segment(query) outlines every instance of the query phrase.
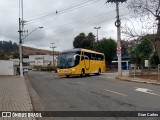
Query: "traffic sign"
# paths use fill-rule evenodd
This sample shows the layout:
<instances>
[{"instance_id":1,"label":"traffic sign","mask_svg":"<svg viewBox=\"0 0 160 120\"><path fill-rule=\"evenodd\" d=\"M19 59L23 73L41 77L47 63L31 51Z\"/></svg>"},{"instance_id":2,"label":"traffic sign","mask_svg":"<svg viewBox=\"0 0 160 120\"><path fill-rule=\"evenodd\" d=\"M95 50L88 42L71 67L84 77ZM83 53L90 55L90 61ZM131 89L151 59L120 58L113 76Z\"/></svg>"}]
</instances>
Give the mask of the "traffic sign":
<instances>
[{"instance_id":1,"label":"traffic sign","mask_svg":"<svg viewBox=\"0 0 160 120\"><path fill-rule=\"evenodd\" d=\"M121 49L119 52L117 49L117 56L121 56Z\"/></svg>"},{"instance_id":2,"label":"traffic sign","mask_svg":"<svg viewBox=\"0 0 160 120\"><path fill-rule=\"evenodd\" d=\"M117 46L117 51L121 51L121 46Z\"/></svg>"}]
</instances>

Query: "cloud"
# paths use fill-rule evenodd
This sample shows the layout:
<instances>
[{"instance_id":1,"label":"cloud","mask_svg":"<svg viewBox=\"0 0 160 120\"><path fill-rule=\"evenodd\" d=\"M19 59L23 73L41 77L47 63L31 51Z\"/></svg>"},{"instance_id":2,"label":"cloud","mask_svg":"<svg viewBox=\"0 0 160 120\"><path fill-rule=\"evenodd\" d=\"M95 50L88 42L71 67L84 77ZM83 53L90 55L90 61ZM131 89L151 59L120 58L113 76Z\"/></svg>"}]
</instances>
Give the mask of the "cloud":
<instances>
[{"instance_id":1,"label":"cloud","mask_svg":"<svg viewBox=\"0 0 160 120\"><path fill-rule=\"evenodd\" d=\"M55 14L56 10L59 12L60 11L75 5L84 2L89 0L76 0L77 1L71 0L41 0L43 1L37 0L23 0L24 6L24 20L28 21L25 26L24 25L25 30L29 30L29 33L36 28L41 26L45 27L42 29L38 29L31 34L25 39L24 44L30 46L39 48L50 49L50 42L54 42L57 47L56 50L64 50L73 48L73 40L79 33L83 32L87 34L91 32L96 35L96 30L93 28L96 26L100 26L99 35L100 38L107 37L111 37L116 39L116 27L114 26L115 18L116 20L115 4L106 4L106 1L100 0L94 3L89 2L89 5L83 5L79 8L69 11L62 13ZM19 0L1 0L0 9L1 12L0 15L1 20L0 25L0 39L8 40L12 40L18 43L19 39L18 30L19 5ZM53 12L53 16L43 20L33 21L29 21L30 20ZM127 14L126 10L121 10L121 14ZM124 5L121 5L123 9ZM90 1L97 1L95 0L91 0Z\"/></svg>"}]
</instances>

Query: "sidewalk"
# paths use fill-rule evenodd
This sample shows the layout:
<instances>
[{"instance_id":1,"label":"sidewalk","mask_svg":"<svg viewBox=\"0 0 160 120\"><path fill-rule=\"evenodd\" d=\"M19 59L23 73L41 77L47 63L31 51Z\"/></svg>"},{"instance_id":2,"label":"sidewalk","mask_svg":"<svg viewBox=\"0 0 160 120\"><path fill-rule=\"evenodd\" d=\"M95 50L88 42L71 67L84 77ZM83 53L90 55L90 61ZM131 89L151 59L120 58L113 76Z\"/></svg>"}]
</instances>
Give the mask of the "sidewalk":
<instances>
[{"instance_id":1,"label":"sidewalk","mask_svg":"<svg viewBox=\"0 0 160 120\"><path fill-rule=\"evenodd\" d=\"M133 82L145 83L150 84L160 85L160 79L158 82L157 80L145 79L138 78L134 77L125 76L121 77L117 77L117 79L122 80Z\"/></svg>"},{"instance_id":2,"label":"sidewalk","mask_svg":"<svg viewBox=\"0 0 160 120\"><path fill-rule=\"evenodd\" d=\"M25 84L25 79L19 76L0 76L0 111L32 111L33 109L31 102L26 85ZM27 120L31 120L34 118L16 118L20 120L23 119ZM14 120L16 119L15 117Z\"/></svg>"},{"instance_id":3,"label":"sidewalk","mask_svg":"<svg viewBox=\"0 0 160 120\"><path fill-rule=\"evenodd\" d=\"M134 77L129 76L129 70L123 70L122 73L122 77L116 77L118 76L118 72L107 72L103 74L106 74L108 77L108 75L114 77L112 78L117 78L117 79L126 81L135 82L144 83L151 84L160 85L160 79L159 81L150 79L145 79Z\"/></svg>"}]
</instances>

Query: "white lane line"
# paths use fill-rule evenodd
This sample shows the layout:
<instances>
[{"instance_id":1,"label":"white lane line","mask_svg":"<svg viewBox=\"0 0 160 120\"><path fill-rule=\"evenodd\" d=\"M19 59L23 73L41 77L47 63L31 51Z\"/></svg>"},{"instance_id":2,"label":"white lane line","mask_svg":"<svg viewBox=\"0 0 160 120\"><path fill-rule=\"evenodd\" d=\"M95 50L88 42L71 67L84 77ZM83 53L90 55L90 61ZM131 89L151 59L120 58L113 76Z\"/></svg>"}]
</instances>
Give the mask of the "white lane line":
<instances>
[{"instance_id":1,"label":"white lane line","mask_svg":"<svg viewBox=\"0 0 160 120\"><path fill-rule=\"evenodd\" d=\"M79 84L84 85L88 85L82 82L76 82Z\"/></svg>"},{"instance_id":2,"label":"white lane line","mask_svg":"<svg viewBox=\"0 0 160 120\"><path fill-rule=\"evenodd\" d=\"M109 90L104 89L105 91L113 93L124 96L128 96L127 95L117 92Z\"/></svg>"}]
</instances>

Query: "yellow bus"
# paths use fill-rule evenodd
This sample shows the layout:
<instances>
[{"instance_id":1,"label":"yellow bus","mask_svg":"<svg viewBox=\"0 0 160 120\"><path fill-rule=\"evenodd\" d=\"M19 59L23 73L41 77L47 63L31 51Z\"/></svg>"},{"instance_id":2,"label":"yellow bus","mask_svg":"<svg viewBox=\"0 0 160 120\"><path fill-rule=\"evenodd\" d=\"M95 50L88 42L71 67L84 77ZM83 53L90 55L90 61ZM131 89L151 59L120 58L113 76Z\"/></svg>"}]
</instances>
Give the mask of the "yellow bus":
<instances>
[{"instance_id":1,"label":"yellow bus","mask_svg":"<svg viewBox=\"0 0 160 120\"><path fill-rule=\"evenodd\" d=\"M59 54L57 68L57 72L59 76L64 76L69 77L71 75L79 75L83 76L91 74L96 74L98 75L105 71L106 66L105 65L105 57L103 53L98 52L86 49L81 48L77 48L75 49L69 50L62 52Z\"/></svg>"}]
</instances>

